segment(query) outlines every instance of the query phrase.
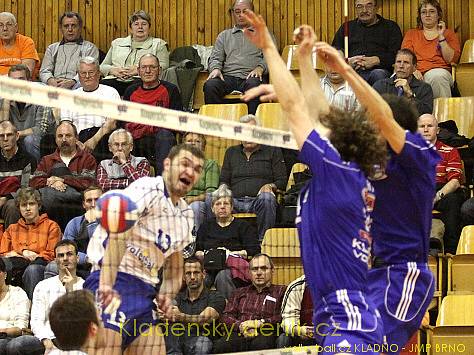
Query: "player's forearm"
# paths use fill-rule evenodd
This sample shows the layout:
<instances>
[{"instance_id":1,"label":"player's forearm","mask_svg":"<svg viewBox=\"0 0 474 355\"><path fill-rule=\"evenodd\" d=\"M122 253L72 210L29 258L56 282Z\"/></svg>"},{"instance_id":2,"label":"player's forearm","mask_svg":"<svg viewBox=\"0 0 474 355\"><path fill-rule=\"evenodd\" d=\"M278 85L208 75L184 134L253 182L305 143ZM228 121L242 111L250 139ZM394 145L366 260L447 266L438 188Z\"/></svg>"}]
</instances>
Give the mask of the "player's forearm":
<instances>
[{"instance_id":1,"label":"player's forearm","mask_svg":"<svg viewBox=\"0 0 474 355\"><path fill-rule=\"evenodd\" d=\"M321 88L319 76L318 76L313 68L311 54L298 57L300 68L301 88L306 101L311 117L318 117L320 113L325 113L329 112L329 105Z\"/></svg>"},{"instance_id":2,"label":"player's forearm","mask_svg":"<svg viewBox=\"0 0 474 355\"><path fill-rule=\"evenodd\" d=\"M109 237L109 241L105 251L100 275L100 285L104 285L112 287L115 283L119 266L125 253L126 249L126 241L124 236L116 233L110 233Z\"/></svg>"},{"instance_id":3,"label":"player's forearm","mask_svg":"<svg viewBox=\"0 0 474 355\"><path fill-rule=\"evenodd\" d=\"M301 108L305 103L304 97L302 95L301 90L296 81L289 71L288 71L284 62L280 56L273 42L269 47L263 50L268 67L272 78L272 82L279 101L284 111L289 112L293 111L297 108ZM292 124L297 124L296 119L297 118L290 114L288 118Z\"/></svg>"},{"instance_id":4,"label":"player's forearm","mask_svg":"<svg viewBox=\"0 0 474 355\"><path fill-rule=\"evenodd\" d=\"M160 288L160 294L167 296L171 299L174 299L181 288L183 276L183 268L184 262L183 257L181 251L174 253L166 259L165 263L163 267L163 280L162 284Z\"/></svg>"}]
</instances>

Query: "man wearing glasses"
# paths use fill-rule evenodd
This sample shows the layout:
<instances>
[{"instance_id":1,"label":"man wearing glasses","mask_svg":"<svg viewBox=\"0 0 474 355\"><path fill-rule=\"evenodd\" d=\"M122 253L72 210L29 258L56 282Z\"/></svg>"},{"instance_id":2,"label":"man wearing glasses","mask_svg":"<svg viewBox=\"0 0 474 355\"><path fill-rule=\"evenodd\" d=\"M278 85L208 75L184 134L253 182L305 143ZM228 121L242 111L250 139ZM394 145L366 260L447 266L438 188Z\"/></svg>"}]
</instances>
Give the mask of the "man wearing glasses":
<instances>
[{"instance_id":1,"label":"man wearing glasses","mask_svg":"<svg viewBox=\"0 0 474 355\"><path fill-rule=\"evenodd\" d=\"M348 25L349 47L349 62L361 77L362 76L371 86L378 80L389 77L393 71L392 67L395 61L395 57L396 53L400 48L402 40L402 35L398 24L393 21L388 20L377 14L378 6L377 0L355 0L355 11L358 19L349 21ZM344 23L338 30L333 40L332 45L338 49L344 50Z\"/></svg>"},{"instance_id":2,"label":"man wearing glasses","mask_svg":"<svg viewBox=\"0 0 474 355\"><path fill-rule=\"evenodd\" d=\"M272 278L274 271L274 266L270 257L265 254L256 254L249 263L250 277L252 284L246 287L236 289L232 294L220 319L228 331L225 335L214 343L214 353L222 353L270 349L275 347L281 321L281 308L286 286L272 285Z\"/></svg>"},{"instance_id":3,"label":"man wearing glasses","mask_svg":"<svg viewBox=\"0 0 474 355\"><path fill-rule=\"evenodd\" d=\"M10 67L17 64L23 64L27 66L34 79L34 71L35 67L39 62L39 57L32 39L31 38L17 33L18 27L15 16L9 12L0 12L0 75L6 75Z\"/></svg>"},{"instance_id":4,"label":"man wearing glasses","mask_svg":"<svg viewBox=\"0 0 474 355\"><path fill-rule=\"evenodd\" d=\"M68 110L61 110L61 121L70 121L76 126L79 136L79 147L93 154L97 162L110 157L108 146L108 135L115 127L115 120L104 117L96 114L72 112ZM80 59L77 68L79 79L81 86L74 92L80 92L101 99L113 99L120 100L120 96L116 89L107 85L99 84L100 76L99 64L96 58L88 56Z\"/></svg>"},{"instance_id":5,"label":"man wearing glasses","mask_svg":"<svg viewBox=\"0 0 474 355\"><path fill-rule=\"evenodd\" d=\"M141 82L130 85L126 90L123 97L124 100L135 102L148 105L164 107L169 109L183 111L183 106L181 96L177 87L171 83L159 79L160 71L160 63L158 57L152 54L145 54L140 59L138 65L138 72ZM155 166L156 175L161 175L163 171L163 161L167 157L170 150L176 144L176 140L174 132L162 128L136 123L126 123L124 128L131 133L134 141L134 155L146 157L150 163Z\"/></svg>"},{"instance_id":6,"label":"man wearing glasses","mask_svg":"<svg viewBox=\"0 0 474 355\"><path fill-rule=\"evenodd\" d=\"M97 182L104 192L114 189L125 189L129 184L142 177L150 175L150 164L146 158L142 157L136 157L130 154L133 148L133 138L129 131L122 129L118 129L109 136L109 150L114 155L112 159L102 160L98 166L97 171Z\"/></svg>"}]
</instances>

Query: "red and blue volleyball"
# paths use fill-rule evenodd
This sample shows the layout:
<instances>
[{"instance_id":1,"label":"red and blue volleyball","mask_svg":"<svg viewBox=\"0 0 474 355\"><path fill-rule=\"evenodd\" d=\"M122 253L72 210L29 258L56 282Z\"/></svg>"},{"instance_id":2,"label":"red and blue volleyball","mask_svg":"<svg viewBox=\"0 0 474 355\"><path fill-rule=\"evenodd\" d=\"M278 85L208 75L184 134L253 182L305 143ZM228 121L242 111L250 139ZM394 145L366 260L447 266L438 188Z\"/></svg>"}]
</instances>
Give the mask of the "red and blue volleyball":
<instances>
[{"instance_id":1,"label":"red and blue volleyball","mask_svg":"<svg viewBox=\"0 0 474 355\"><path fill-rule=\"evenodd\" d=\"M132 227L138 219L138 213L136 204L128 197L118 192L116 193L110 193L103 196L97 201L98 216L100 224L107 232L118 233L123 233Z\"/></svg>"}]
</instances>

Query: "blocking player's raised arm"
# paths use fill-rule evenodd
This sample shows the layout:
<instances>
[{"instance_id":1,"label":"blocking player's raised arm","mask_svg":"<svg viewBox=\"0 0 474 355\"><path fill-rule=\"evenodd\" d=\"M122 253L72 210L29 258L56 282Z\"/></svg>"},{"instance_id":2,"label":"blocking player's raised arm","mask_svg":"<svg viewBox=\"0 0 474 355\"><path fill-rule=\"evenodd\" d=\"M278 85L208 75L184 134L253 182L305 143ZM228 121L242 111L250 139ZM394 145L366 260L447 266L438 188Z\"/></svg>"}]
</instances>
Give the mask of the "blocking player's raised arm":
<instances>
[{"instance_id":1,"label":"blocking player's raised arm","mask_svg":"<svg viewBox=\"0 0 474 355\"><path fill-rule=\"evenodd\" d=\"M303 25L296 29L293 37L295 44L296 42L299 46L296 52L298 59L300 71L301 88L311 117L319 117L320 114L327 114L329 111L329 104L321 88L320 79L313 67L313 49L316 42L316 36L312 27L307 25Z\"/></svg>"},{"instance_id":2,"label":"blocking player's raised arm","mask_svg":"<svg viewBox=\"0 0 474 355\"><path fill-rule=\"evenodd\" d=\"M356 94L357 98L366 109L369 117L379 128L383 136L387 141L395 153L400 153L405 143L405 131L395 120L389 105L385 101L367 82L354 71L350 65L345 62L336 49L324 42L317 42L315 45L320 58L325 62L327 66L340 73L342 77L346 80Z\"/></svg>"},{"instance_id":3,"label":"blocking player's raised arm","mask_svg":"<svg viewBox=\"0 0 474 355\"><path fill-rule=\"evenodd\" d=\"M327 136L329 130L319 123L319 115L311 116L302 92L295 79L287 69L285 64L280 56L270 35L262 17L250 11L245 13L247 19L253 27L245 30L245 34L250 41L256 46L262 49L269 69L275 91L282 108L285 112L289 121L289 125L295 137L297 144L301 148L312 130L315 129L321 136Z\"/></svg>"}]
</instances>

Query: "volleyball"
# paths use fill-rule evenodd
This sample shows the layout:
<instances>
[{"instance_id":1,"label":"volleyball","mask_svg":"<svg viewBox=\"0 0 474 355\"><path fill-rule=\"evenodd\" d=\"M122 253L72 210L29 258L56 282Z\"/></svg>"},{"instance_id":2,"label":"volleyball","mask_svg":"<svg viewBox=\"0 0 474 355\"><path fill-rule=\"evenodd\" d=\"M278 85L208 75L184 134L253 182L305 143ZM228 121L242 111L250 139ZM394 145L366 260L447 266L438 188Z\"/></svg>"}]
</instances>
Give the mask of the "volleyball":
<instances>
[{"instance_id":1,"label":"volleyball","mask_svg":"<svg viewBox=\"0 0 474 355\"><path fill-rule=\"evenodd\" d=\"M101 225L107 232L118 233L122 233L133 227L139 216L135 202L128 197L118 192L114 192L103 196L99 199L97 204L98 214L98 218Z\"/></svg>"}]
</instances>

